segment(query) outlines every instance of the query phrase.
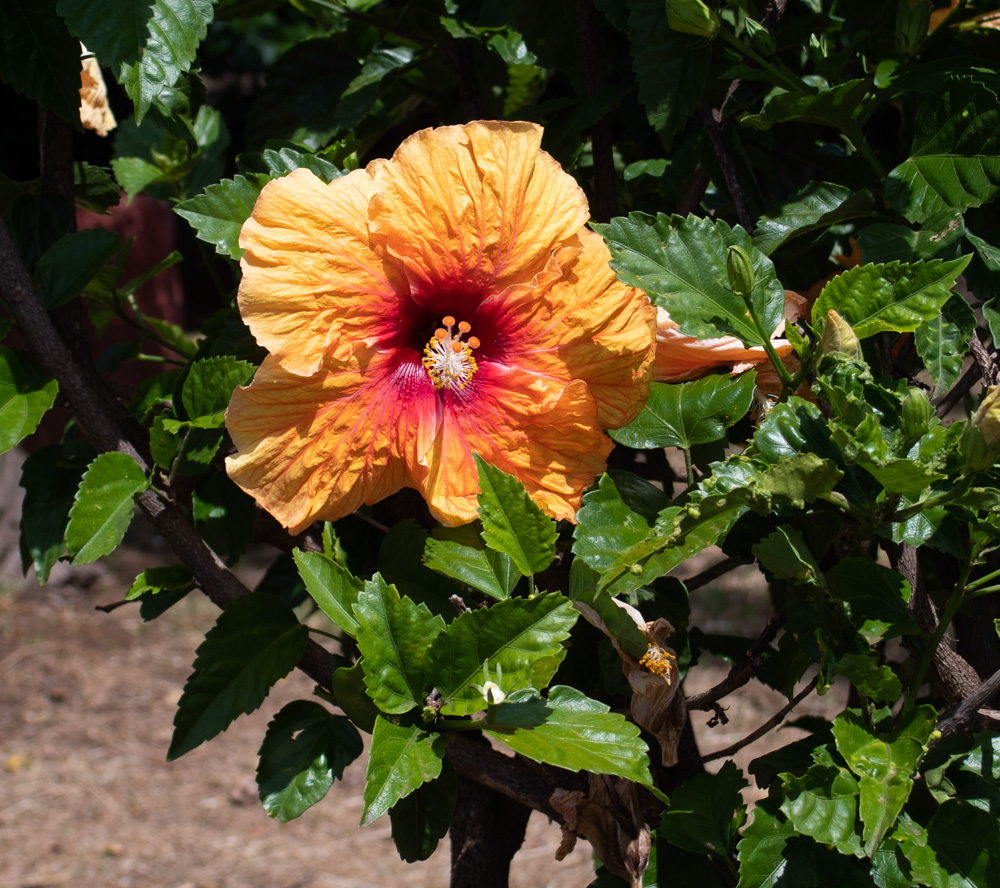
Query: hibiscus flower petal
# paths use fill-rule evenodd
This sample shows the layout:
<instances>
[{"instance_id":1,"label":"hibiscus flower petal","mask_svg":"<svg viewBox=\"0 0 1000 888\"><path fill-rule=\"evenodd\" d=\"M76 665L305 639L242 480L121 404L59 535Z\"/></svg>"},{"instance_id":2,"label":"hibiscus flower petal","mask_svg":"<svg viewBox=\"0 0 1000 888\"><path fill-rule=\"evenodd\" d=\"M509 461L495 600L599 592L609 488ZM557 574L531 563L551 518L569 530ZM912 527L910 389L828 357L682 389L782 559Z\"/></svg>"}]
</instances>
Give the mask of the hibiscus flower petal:
<instances>
[{"instance_id":1,"label":"hibiscus flower petal","mask_svg":"<svg viewBox=\"0 0 1000 888\"><path fill-rule=\"evenodd\" d=\"M393 370L385 357L375 359L364 372L324 370L308 378L287 372L270 356L262 364L250 386L235 390L225 421L239 454L227 459L228 475L294 534L304 530L314 519L337 520L365 503L373 503L413 483L407 468L405 429L418 427L421 419L411 414L425 407L428 401L406 397L406 386L399 384L398 374L411 372L407 366ZM418 377L415 383L426 388L424 380Z\"/></svg>"},{"instance_id":2,"label":"hibiscus flower petal","mask_svg":"<svg viewBox=\"0 0 1000 888\"><path fill-rule=\"evenodd\" d=\"M535 281L533 287L513 288L500 296L501 311L507 322L520 328L516 338L518 345L508 359L527 370L566 380L577 379L586 382L598 406L598 424L605 429L619 428L635 418L646 399L655 353L656 312L643 292L619 282L609 265L610 255L601 236L585 229L578 234L582 248L564 266L560 278Z\"/></svg>"},{"instance_id":3,"label":"hibiscus flower petal","mask_svg":"<svg viewBox=\"0 0 1000 888\"><path fill-rule=\"evenodd\" d=\"M447 526L463 523L476 518L478 482L472 454L477 453L487 462L520 479L531 498L554 518L572 520L580 504L582 492L602 470L613 444L596 423L597 405L586 384L577 380L567 384L510 367L492 365L485 369L466 397L446 399L431 433L426 429L422 438L428 445L411 471L435 518Z\"/></svg>"},{"instance_id":4,"label":"hibiscus flower petal","mask_svg":"<svg viewBox=\"0 0 1000 888\"><path fill-rule=\"evenodd\" d=\"M241 314L258 342L289 372L307 376L317 372L328 355L347 362L358 352L375 343L408 286L399 268L386 257L368 231L367 211L372 194L372 179L364 169L325 184L309 170L299 169L266 185L242 231L240 244L246 251L241 261L243 276L238 298Z\"/></svg>"},{"instance_id":5,"label":"hibiscus flower petal","mask_svg":"<svg viewBox=\"0 0 1000 888\"><path fill-rule=\"evenodd\" d=\"M577 233L588 219L588 208L582 190L540 146L542 129L532 123L479 121L465 125L423 130L404 140L390 161L371 168L376 190L370 213L372 229L384 234L388 251L403 262L417 299L433 295L444 286L475 295L487 287L495 290L526 281L544 268L553 249Z\"/></svg>"}]
</instances>

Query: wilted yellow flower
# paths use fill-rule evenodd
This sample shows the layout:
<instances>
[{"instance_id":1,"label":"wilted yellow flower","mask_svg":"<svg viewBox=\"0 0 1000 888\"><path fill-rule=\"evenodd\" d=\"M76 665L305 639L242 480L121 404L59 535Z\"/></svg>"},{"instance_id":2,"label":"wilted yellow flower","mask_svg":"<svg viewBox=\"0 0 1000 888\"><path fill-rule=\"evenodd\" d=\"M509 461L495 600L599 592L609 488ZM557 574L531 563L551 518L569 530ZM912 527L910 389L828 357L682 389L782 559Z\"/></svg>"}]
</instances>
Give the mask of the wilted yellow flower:
<instances>
[{"instance_id":1,"label":"wilted yellow flower","mask_svg":"<svg viewBox=\"0 0 1000 888\"><path fill-rule=\"evenodd\" d=\"M583 490L603 468L612 444L602 430L622 426L636 416L646 397L654 349L655 314L645 295L616 281L603 240L585 228L589 210L581 189L540 146L542 128L530 123L482 121L418 132L404 141L390 160L378 160L326 185L304 168L266 185L241 235L243 278L238 298L241 314L259 343L270 351L250 387L236 390L226 420L238 453L226 462L231 478L295 533L317 519L335 519L407 486L420 490L437 520L453 525L475 519L478 484L472 453L518 478L538 503L555 518L573 518Z\"/></svg>"},{"instance_id":2,"label":"wilted yellow flower","mask_svg":"<svg viewBox=\"0 0 1000 888\"><path fill-rule=\"evenodd\" d=\"M118 124L108 104L107 88L97 61L81 42L82 63L80 95L81 99L80 116L82 125L87 129L93 130L100 136L105 137Z\"/></svg>"}]
</instances>

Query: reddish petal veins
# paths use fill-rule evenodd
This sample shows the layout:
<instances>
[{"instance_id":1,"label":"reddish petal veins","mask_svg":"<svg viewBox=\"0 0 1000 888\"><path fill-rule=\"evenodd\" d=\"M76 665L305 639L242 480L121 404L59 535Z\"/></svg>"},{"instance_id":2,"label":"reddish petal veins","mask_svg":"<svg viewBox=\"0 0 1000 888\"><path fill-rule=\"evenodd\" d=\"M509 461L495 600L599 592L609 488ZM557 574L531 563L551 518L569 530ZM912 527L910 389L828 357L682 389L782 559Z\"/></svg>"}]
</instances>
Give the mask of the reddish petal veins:
<instances>
[{"instance_id":1,"label":"reddish petal veins","mask_svg":"<svg viewBox=\"0 0 1000 888\"><path fill-rule=\"evenodd\" d=\"M413 447L404 432L417 427L429 398L400 394L385 356L362 374L354 371L322 372L307 378L285 372L272 358L266 359L250 387L237 389L227 412L227 426L240 453L226 461L230 477L295 534L317 519L334 520L413 483L404 454Z\"/></svg>"},{"instance_id":2,"label":"reddish petal veins","mask_svg":"<svg viewBox=\"0 0 1000 888\"><path fill-rule=\"evenodd\" d=\"M385 320L399 310L399 299L409 289L399 267L385 256L380 244L367 230L367 210L372 192L371 179L365 171L356 171L326 185L308 170L301 169L266 185L242 231L240 244L246 251L241 262L243 275L238 298L241 314L256 338L288 371L307 376L319 369L326 356L348 361L358 350L376 343Z\"/></svg>"}]
</instances>

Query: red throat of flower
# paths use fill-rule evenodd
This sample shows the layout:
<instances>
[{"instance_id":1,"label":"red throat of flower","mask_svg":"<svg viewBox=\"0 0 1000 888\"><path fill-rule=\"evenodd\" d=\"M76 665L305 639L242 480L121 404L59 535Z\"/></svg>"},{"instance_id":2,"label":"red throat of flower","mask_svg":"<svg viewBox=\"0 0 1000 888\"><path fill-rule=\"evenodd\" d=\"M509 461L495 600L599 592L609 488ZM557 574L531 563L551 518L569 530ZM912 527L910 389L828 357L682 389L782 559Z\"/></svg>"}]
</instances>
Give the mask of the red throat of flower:
<instances>
[{"instance_id":1,"label":"red throat of flower","mask_svg":"<svg viewBox=\"0 0 1000 888\"><path fill-rule=\"evenodd\" d=\"M456 391L463 389L477 371L477 364L472 351L481 345L477 337L470 337L465 341L461 338L470 332L471 326L468 322L462 321L456 324L455 318L449 315L442 319L443 327L437 328L425 347L422 362L436 389L446 388Z\"/></svg>"}]
</instances>

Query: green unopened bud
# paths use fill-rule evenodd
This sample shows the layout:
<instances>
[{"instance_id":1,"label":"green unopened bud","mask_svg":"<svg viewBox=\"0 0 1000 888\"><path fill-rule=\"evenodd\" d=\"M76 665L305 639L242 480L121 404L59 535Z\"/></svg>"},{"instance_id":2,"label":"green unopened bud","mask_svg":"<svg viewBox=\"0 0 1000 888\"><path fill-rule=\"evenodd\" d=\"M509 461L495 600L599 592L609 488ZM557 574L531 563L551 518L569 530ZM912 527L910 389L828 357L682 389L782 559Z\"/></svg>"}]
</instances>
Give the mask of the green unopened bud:
<instances>
[{"instance_id":1,"label":"green unopened bud","mask_svg":"<svg viewBox=\"0 0 1000 888\"><path fill-rule=\"evenodd\" d=\"M860 348L859 341L852 328L836 310L830 309L828 314L821 338L821 354L841 353L846 355L856 361L860 356Z\"/></svg>"},{"instance_id":2,"label":"green unopened bud","mask_svg":"<svg viewBox=\"0 0 1000 888\"><path fill-rule=\"evenodd\" d=\"M746 33L750 43L751 48L765 57L773 55L775 51L774 41L770 33L760 23L748 18L745 21Z\"/></svg>"},{"instance_id":3,"label":"green unopened bud","mask_svg":"<svg viewBox=\"0 0 1000 888\"><path fill-rule=\"evenodd\" d=\"M666 0L665 5L668 23L670 29L683 33L711 39L716 35L720 26L720 20L717 14L701 0Z\"/></svg>"},{"instance_id":4,"label":"green unopened bud","mask_svg":"<svg viewBox=\"0 0 1000 888\"><path fill-rule=\"evenodd\" d=\"M960 440L960 456L963 466L972 473L990 469L1000 452L1000 448L988 444L982 433L974 423L969 423L966 427Z\"/></svg>"},{"instance_id":5,"label":"green unopened bud","mask_svg":"<svg viewBox=\"0 0 1000 888\"><path fill-rule=\"evenodd\" d=\"M914 441L918 439L927 431L932 414L932 408L928 399L924 393L918 389L910 388L903 400L901 410L902 424L902 432L907 441Z\"/></svg>"},{"instance_id":6,"label":"green unopened bud","mask_svg":"<svg viewBox=\"0 0 1000 888\"><path fill-rule=\"evenodd\" d=\"M972 425L979 430L988 446L992 447L1000 445L1000 385L988 387L986 395L972 418Z\"/></svg>"},{"instance_id":7,"label":"green unopened bud","mask_svg":"<svg viewBox=\"0 0 1000 888\"><path fill-rule=\"evenodd\" d=\"M933 4L928 0L899 0L895 25L895 39L897 48L904 53L910 54L917 50L927 36Z\"/></svg>"},{"instance_id":8,"label":"green unopened bud","mask_svg":"<svg viewBox=\"0 0 1000 888\"><path fill-rule=\"evenodd\" d=\"M756 282L755 273L752 262L747 252L741 247L731 244L728 248L727 271L730 287L735 294L745 299L750 297Z\"/></svg>"}]
</instances>

